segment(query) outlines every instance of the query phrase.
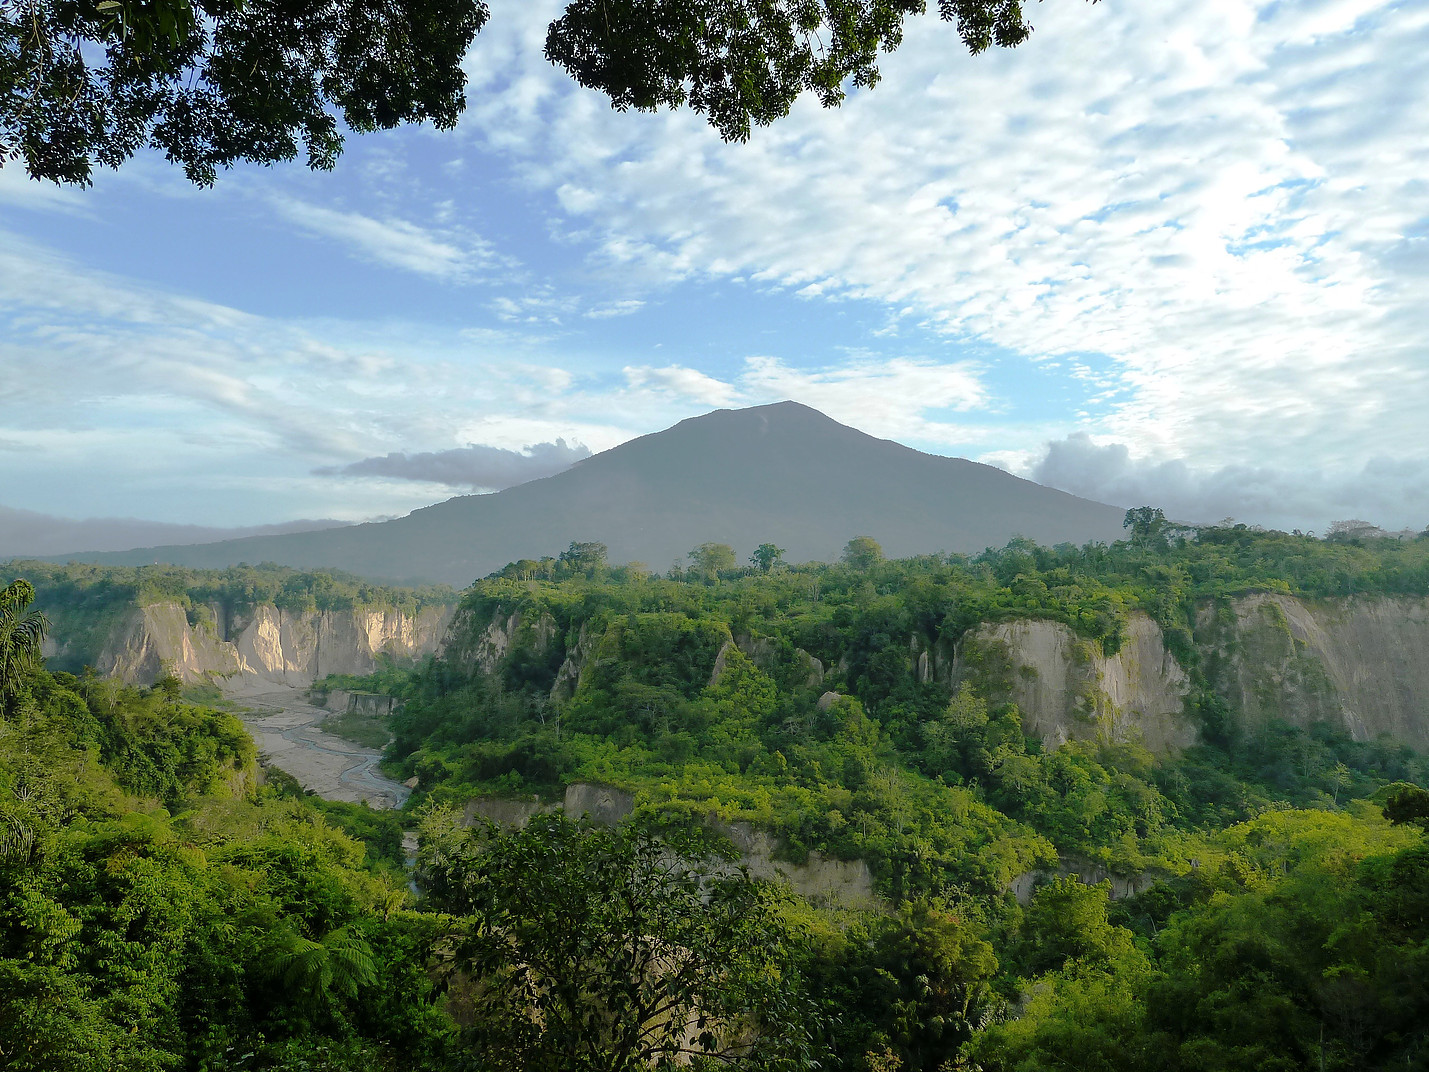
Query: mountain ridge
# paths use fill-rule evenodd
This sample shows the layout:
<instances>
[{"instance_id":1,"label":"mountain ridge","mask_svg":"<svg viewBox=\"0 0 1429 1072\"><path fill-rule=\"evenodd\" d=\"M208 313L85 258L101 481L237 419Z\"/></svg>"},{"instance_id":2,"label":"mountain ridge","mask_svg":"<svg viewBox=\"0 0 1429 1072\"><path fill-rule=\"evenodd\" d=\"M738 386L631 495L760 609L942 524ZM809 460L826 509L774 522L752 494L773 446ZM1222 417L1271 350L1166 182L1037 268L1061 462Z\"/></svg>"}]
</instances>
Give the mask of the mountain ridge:
<instances>
[{"instance_id":1,"label":"mountain ridge","mask_svg":"<svg viewBox=\"0 0 1429 1072\"><path fill-rule=\"evenodd\" d=\"M0 558L54 558L70 554L89 554L105 552L124 552L139 546L186 546L255 536L274 535L348 526L351 522L335 519L300 519L270 524L246 526L213 526L155 521L129 517L106 517L70 518L0 504Z\"/></svg>"},{"instance_id":2,"label":"mountain ridge","mask_svg":"<svg viewBox=\"0 0 1429 1072\"><path fill-rule=\"evenodd\" d=\"M519 558L558 554L574 540L606 542L612 563L639 561L659 570L704 541L729 543L743 556L763 541L786 547L789 561L833 560L852 536L873 536L892 557L940 551L976 552L1019 535L1047 544L1117 539L1123 510L1042 486L981 463L929 454L860 432L795 401L706 413L586 458L560 473L490 494L454 497L397 519L322 531L61 557L67 560L135 565L156 562L203 568L270 561L305 569L328 567L393 582L438 581L462 586Z\"/></svg>"}]
</instances>

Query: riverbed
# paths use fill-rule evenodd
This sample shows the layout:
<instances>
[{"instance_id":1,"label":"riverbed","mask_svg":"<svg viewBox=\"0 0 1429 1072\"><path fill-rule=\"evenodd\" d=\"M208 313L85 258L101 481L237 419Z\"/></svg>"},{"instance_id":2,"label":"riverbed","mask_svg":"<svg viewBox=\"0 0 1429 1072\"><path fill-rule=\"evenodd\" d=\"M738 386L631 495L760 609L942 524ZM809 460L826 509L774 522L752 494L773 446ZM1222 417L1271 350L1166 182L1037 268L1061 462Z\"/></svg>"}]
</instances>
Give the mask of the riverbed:
<instances>
[{"instance_id":1,"label":"riverbed","mask_svg":"<svg viewBox=\"0 0 1429 1072\"><path fill-rule=\"evenodd\" d=\"M411 789L383 775L378 769L381 753L328 734L318 727L330 712L309 703L302 689L251 679L230 684L225 690L237 714L253 738L265 762L290 774L305 788L328 800L364 802L376 810L400 807L410 795Z\"/></svg>"}]
</instances>

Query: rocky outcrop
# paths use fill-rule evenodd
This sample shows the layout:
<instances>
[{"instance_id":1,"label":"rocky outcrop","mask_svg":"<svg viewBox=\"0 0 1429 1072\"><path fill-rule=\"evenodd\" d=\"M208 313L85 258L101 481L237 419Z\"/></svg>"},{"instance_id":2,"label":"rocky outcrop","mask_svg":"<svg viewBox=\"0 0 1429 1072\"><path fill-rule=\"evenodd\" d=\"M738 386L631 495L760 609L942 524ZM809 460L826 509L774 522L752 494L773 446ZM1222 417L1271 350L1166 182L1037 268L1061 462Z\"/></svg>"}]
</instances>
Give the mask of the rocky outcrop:
<instances>
[{"instance_id":1,"label":"rocky outcrop","mask_svg":"<svg viewBox=\"0 0 1429 1072\"><path fill-rule=\"evenodd\" d=\"M717 653L709 679L708 684L711 688L716 684L727 668L731 651L738 650L733 640L729 640L724 643Z\"/></svg>"},{"instance_id":2,"label":"rocky outcrop","mask_svg":"<svg viewBox=\"0 0 1429 1072\"><path fill-rule=\"evenodd\" d=\"M337 714L354 714L368 717L383 718L388 717L401 707L402 701L392 696L374 693L352 691L340 689L333 689L320 696L314 691L315 702Z\"/></svg>"},{"instance_id":3,"label":"rocky outcrop","mask_svg":"<svg viewBox=\"0 0 1429 1072\"><path fill-rule=\"evenodd\" d=\"M512 650L518 647L529 649L539 655L548 653L560 637L560 626L548 612L531 619L518 609L509 611L498 610L487 619L484 612L460 610L450 625L451 641L446 651L460 666L487 674L494 673Z\"/></svg>"},{"instance_id":4,"label":"rocky outcrop","mask_svg":"<svg viewBox=\"0 0 1429 1072\"><path fill-rule=\"evenodd\" d=\"M241 614L224 614L222 606L188 610L173 602L134 608L121 617L104 642L95 668L101 673L134 683L149 684L170 670L187 683L246 677L303 687L331 673L363 675L375 671L380 655L414 660L439 649L451 617L451 608L428 607L414 615L395 610L365 609L296 613L261 604Z\"/></svg>"},{"instance_id":5,"label":"rocky outcrop","mask_svg":"<svg viewBox=\"0 0 1429 1072\"><path fill-rule=\"evenodd\" d=\"M1028 904L1037 887L1055 878L1074 877L1084 885L1109 884L1109 899L1116 900L1139 895L1157 884L1173 877L1172 873L1163 869L1150 869L1127 875L1114 873L1098 862L1070 855L1060 858L1055 869L1024 872L1013 880L1008 888L1020 904Z\"/></svg>"},{"instance_id":6,"label":"rocky outcrop","mask_svg":"<svg viewBox=\"0 0 1429 1072\"><path fill-rule=\"evenodd\" d=\"M957 646L949 640L940 636L930 643L916 634L910 639L910 659L913 672L919 683L937 682L952 687L958 672Z\"/></svg>"},{"instance_id":7,"label":"rocky outcrop","mask_svg":"<svg viewBox=\"0 0 1429 1072\"><path fill-rule=\"evenodd\" d=\"M871 871L863 860L843 861L812 851L801 864L779 858L780 840L744 821L726 822L710 820L710 828L730 841L738 854L738 860L754 877L787 884L796 892L816 905L846 908L870 908L876 904ZM567 787L561 804L543 804L537 798L525 799L486 797L470 800L463 811L467 824L482 820L517 829L524 827L534 816L560 811L571 817L585 817L603 825L616 826L634 813L636 802L633 794L606 784L577 782Z\"/></svg>"},{"instance_id":8,"label":"rocky outcrop","mask_svg":"<svg viewBox=\"0 0 1429 1072\"><path fill-rule=\"evenodd\" d=\"M588 621L582 625L574 642L568 649L565 657L558 671L549 696L553 702L561 702L573 696L579 685L581 673L591 657L596 639L593 635Z\"/></svg>"},{"instance_id":9,"label":"rocky outcrop","mask_svg":"<svg viewBox=\"0 0 1429 1072\"><path fill-rule=\"evenodd\" d=\"M1145 615L1131 615L1122 647L1115 655L1105 656L1097 646L1076 636L1065 624L1043 620L1021 620L977 627L964 638L953 673L954 679L985 677L981 684L994 694L1005 694L1019 709L1027 735L1039 738L1048 750L1074 739L1137 740L1156 753L1188 747L1198 740L1198 726L1185 710L1190 684L1186 674L1165 648L1158 625Z\"/></svg>"},{"instance_id":10,"label":"rocky outcrop","mask_svg":"<svg viewBox=\"0 0 1429 1072\"><path fill-rule=\"evenodd\" d=\"M585 817L603 825L616 826L634 811L634 797L624 790L598 783L577 782L567 786L561 804L543 803L538 798L520 799L497 797L480 797L469 800L464 810L465 821L469 824L479 819L491 822L500 826L521 829L535 816L561 811L574 818Z\"/></svg>"},{"instance_id":11,"label":"rocky outcrop","mask_svg":"<svg viewBox=\"0 0 1429 1072\"><path fill-rule=\"evenodd\" d=\"M727 836L739 852L740 861L754 878L787 883L795 892L817 906L856 909L872 908L878 902L873 890L873 874L864 860L843 861L811 850L803 863L795 863L779 858L780 842L776 837L745 822L716 823L719 831Z\"/></svg>"},{"instance_id":12,"label":"rocky outcrop","mask_svg":"<svg viewBox=\"0 0 1429 1072\"><path fill-rule=\"evenodd\" d=\"M607 825L618 825L634 811L635 800L632 794L614 787L597 783L572 783L565 791L563 806L566 814L575 817L587 817L596 822Z\"/></svg>"},{"instance_id":13,"label":"rocky outcrop","mask_svg":"<svg viewBox=\"0 0 1429 1072\"><path fill-rule=\"evenodd\" d=\"M796 659L806 675L805 682L806 687L813 689L821 688L824 678L824 666L820 660L803 649L799 648L795 650Z\"/></svg>"},{"instance_id":14,"label":"rocky outcrop","mask_svg":"<svg viewBox=\"0 0 1429 1072\"><path fill-rule=\"evenodd\" d=\"M524 828L533 816L557 811L557 805L541 804L538 799L522 800L493 797L482 797L469 800L463 812L465 824L471 825L480 820L492 823L504 828L517 829Z\"/></svg>"},{"instance_id":15,"label":"rocky outcrop","mask_svg":"<svg viewBox=\"0 0 1429 1072\"><path fill-rule=\"evenodd\" d=\"M780 677L781 663L794 683L802 683L806 688L817 689L822 686L825 669L821 661L802 648L793 648L791 654L786 655L787 645L772 637L758 637L745 633L734 638L734 644L758 668L776 678Z\"/></svg>"},{"instance_id":16,"label":"rocky outcrop","mask_svg":"<svg viewBox=\"0 0 1429 1072\"><path fill-rule=\"evenodd\" d=\"M511 648L521 621L520 612L514 612L508 615L493 618L479 635L472 653L472 662L483 673L492 673L509 652Z\"/></svg>"},{"instance_id":17,"label":"rocky outcrop","mask_svg":"<svg viewBox=\"0 0 1429 1072\"><path fill-rule=\"evenodd\" d=\"M1342 600L1304 601L1279 593L1260 593L1235 600L1202 607L1197 624L1197 640L1205 653L1207 673L1237 719L1250 728L1276 718L1304 726L1326 721L1365 741L1383 735L1422 751L1429 751L1429 599L1422 597L1356 597Z\"/></svg>"}]
</instances>

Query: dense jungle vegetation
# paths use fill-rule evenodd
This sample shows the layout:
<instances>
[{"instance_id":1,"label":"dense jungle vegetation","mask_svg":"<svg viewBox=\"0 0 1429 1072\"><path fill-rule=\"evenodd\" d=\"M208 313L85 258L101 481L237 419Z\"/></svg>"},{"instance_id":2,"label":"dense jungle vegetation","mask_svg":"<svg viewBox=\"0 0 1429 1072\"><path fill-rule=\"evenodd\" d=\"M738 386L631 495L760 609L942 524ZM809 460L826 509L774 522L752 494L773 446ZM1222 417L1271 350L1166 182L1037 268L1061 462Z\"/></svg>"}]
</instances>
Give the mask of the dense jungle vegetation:
<instances>
[{"instance_id":1,"label":"dense jungle vegetation","mask_svg":"<svg viewBox=\"0 0 1429 1072\"><path fill-rule=\"evenodd\" d=\"M0 1051L16 1069L629 1069L672 1066L874 1070L1429 1069L1429 770L1423 757L1387 740L1360 742L1331 727L1237 721L1208 638L1224 600L1255 590L1322 596L1429 593L1429 539L1330 541L1236 527L1176 533L1150 510L1132 514L1129 539L1110 546L1042 548L1020 542L976 556L883 561L872 541L854 541L841 564L787 567L768 545L744 569L718 544L695 549L690 567L665 577L605 565L597 545L577 545L559 559L517 563L464 594L453 644L423 666L328 684L402 696L387 764L420 780L404 821L419 826L421 846L409 888L394 816L312 801L277 776L259 784L248 739L231 716L185 702L173 681L140 690L9 660L0 744ZM1170 757L1091 738L1049 750L1025 734L996 645L967 644L979 622L1035 617L1064 622L1092 651L1117 652L1133 611L1152 615L1191 678L1187 709L1205 743ZM729 820L750 820L778 832L791 859L813 851L869 861L882 908L819 910L724 863ZM636 812L617 830L540 815L520 832L461 825L460 808L476 793L548 799L582 779L631 791ZM1142 880L1134 897L1059 874L1059 858ZM919 676L918 653L965 642L958 674ZM1038 869L1046 879L1022 901L1008 887Z\"/></svg>"},{"instance_id":2,"label":"dense jungle vegetation","mask_svg":"<svg viewBox=\"0 0 1429 1072\"><path fill-rule=\"evenodd\" d=\"M883 561L871 541L855 541L840 565L733 567L733 552L712 544L694 550L690 568L670 578L603 566L597 548L579 544L559 561L515 564L465 594L457 641L442 660L345 684L402 696L389 758L400 777L417 776L426 798L460 801L478 792L553 794L572 781L595 780L629 788L651 814L747 819L779 830L794 858L811 849L871 862L885 892L895 896L965 887L989 894L1061 852L1087 858L1126 875L1154 866L1177 870L1196 852L1196 836L1280 806L1333 806L1395 780L1426 781L1424 759L1389 741L1357 742L1333 727L1273 723L1251 734L1235 720L1196 634L1215 629L1217 600L1261 589L1303 595L1429 592L1429 539L1337 543L1240 527L1183 533L1149 511L1130 518L1130 539L1107 546L1043 548L1020 541L980 555ZM1152 615L1193 682L1187 710L1206 743L1166 763L1135 745L1074 741L1048 753L1024 734L1018 711L1008 700L1010 669L994 645L966 645L962 678L918 679L915 652L953 646L979 623L1033 617L1063 622L1097 651L1116 653L1133 610ZM478 668L481 630L515 621L508 651L485 673ZM569 651L586 658L578 685L561 669Z\"/></svg>"}]
</instances>

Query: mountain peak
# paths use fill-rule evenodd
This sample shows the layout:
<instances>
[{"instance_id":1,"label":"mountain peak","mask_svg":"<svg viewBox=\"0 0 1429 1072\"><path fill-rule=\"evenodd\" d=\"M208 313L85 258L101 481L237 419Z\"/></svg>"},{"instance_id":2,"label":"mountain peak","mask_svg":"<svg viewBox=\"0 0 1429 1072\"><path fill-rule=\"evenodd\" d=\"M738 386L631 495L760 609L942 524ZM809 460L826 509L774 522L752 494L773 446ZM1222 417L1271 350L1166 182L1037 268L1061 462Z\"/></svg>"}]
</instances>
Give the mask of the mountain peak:
<instances>
[{"instance_id":1,"label":"mountain peak","mask_svg":"<svg viewBox=\"0 0 1429 1072\"><path fill-rule=\"evenodd\" d=\"M822 423L829 426L848 427L816 409L791 399L777 402L745 407L718 409L679 421L673 428L695 424L748 424L752 422L792 422Z\"/></svg>"}]
</instances>

